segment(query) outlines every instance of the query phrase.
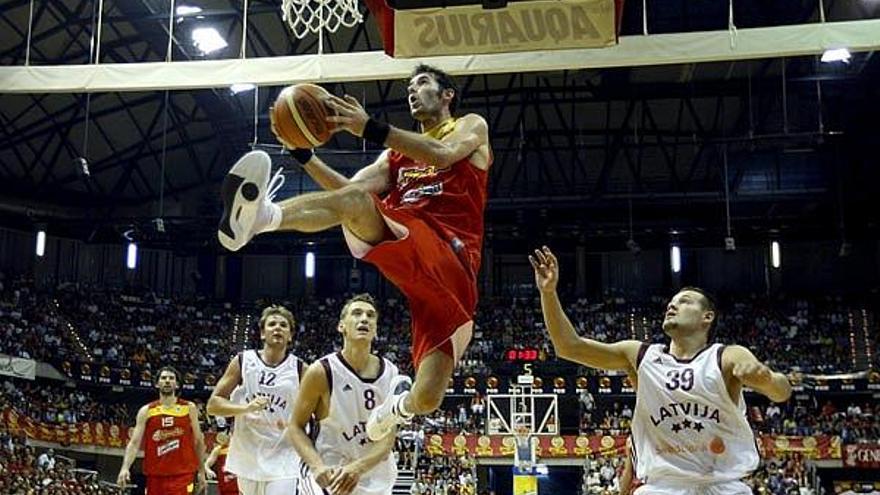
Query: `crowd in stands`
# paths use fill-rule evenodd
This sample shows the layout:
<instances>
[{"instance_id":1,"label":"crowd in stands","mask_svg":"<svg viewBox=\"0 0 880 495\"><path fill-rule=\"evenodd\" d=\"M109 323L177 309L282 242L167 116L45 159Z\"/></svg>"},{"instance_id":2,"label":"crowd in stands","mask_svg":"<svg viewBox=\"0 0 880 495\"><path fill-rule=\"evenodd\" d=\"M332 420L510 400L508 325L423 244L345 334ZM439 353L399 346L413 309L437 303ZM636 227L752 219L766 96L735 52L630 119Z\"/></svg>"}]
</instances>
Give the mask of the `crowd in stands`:
<instances>
[{"instance_id":1,"label":"crowd in stands","mask_svg":"<svg viewBox=\"0 0 880 495\"><path fill-rule=\"evenodd\" d=\"M86 349L95 363L138 370L155 368L174 361L185 372L220 374L229 358L246 344L236 340L233 321L239 315L258 316L266 301L240 306L204 299L169 299L144 291L134 294L67 286L47 292L36 290L32 284L21 280L5 280L0 283L0 352L52 362L87 359L81 350ZM818 373L853 371L847 304L836 298L819 298L810 301L790 298L740 297L722 301L716 332L717 341L745 344L775 369ZM539 350L538 362L556 359L543 325L539 302L534 296L483 300L477 313L474 337L458 372L479 375L491 373L508 348L530 348ZM659 329L666 300L660 296L634 302L618 295L597 299L571 298L565 308L580 334L607 341L630 339L662 341L666 338ZM298 318L293 352L310 361L336 349L340 342L335 330L344 297L276 301L288 306ZM409 317L404 300L391 298L380 301L381 325L376 345L384 354L410 371ZM248 345L258 345L256 318L252 318Z\"/></svg>"},{"instance_id":2,"label":"crowd in stands","mask_svg":"<svg viewBox=\"0 0 880 495\"><path fill-rule=\"evenodd\" d=\"M0 353L54 363L92 359L93 366L130 367L134 373L172 363L184 372L221 374L230 357L246 345L258 345L256 321L265 300L241 307L204 299L168 299L146 292L132 294L67 286L46 292L23 280L1 280L0 285ZM721 317L715 330L716 340L745 344L770 365L784 371L827 373L853 370L846 303L834 298L807 300L754 297L721 301ZM420 481L412 493L424 495L473 493L473 459L424 455L425 435L482 431L485 405L481 397L447 404L447 408L419 420L397 440L401 464L413 467ZM481 376L490 374L508 348L538 349L538 363L555 360L536 298L527 296L482 301L477 315L473 341L457 373ZM839 434L845 442L880 439L880 408L869 403L840 406L792 401L782 405L752 405L749 418L757 432L792 435ZM0 378L0 410L14 406L19 413L47 423L62 424L89 420L131 425L137 406L100 400L84 389ZM658 297L636 302L615 296L598 299L570 299L565 308L579 333L604 341L627 339L664 341L659 325L666 300ZM33 483L43 484L45 493L111 493L60 463L49 479L44 468L36 467L33 452L7 435L2 438L1 480L0 493L25 493ZM297 317L293 352L309 362L339 348L341 340L335 329L344 297L282 301ZM380 328L375 346L388 358L398 363L404 373L411 373L408 312L404 300L390 298L380 301ZM579 432L596 436L627 434L633 414L632 404L625 401L597 403L592 397L580 396L582 411ZM803 471L795 459L768 462L754 480L756 492L778 495L803 482ZM589 468L584 485L585 493L603 493L612 486L620 466L603 461ZM236 316L252 314L250 332L235 333ZM57 481L78 488L52 492Z\"/></svg>"},{"instance_id":3,"label":"crowd in stands","mask_svg":"<svg viewBox=\"0 0 880 495\"><path fill-rule=\"evenodd\" d=\"M118 488L105 482L98 481L97 472L77 469L71 460L60 456L55 456L54 452L50 449L38 455L34 448L26 445L23 437L12 435L0 425L0 493L7 495L116 495L121 492Z\"/></svg>"},{"instance_id":4,"label":"crowd in stands","mask_svg":"<svg viewBox=\"0 0 880 495\"><path fill-rule=\"evenodd\" d=\"M424 455L419 458L414 474L415 481L411 488L410 495L476 495L476 464L474 458L466 455L458 456Z\"/></svg>"},{"instance_id":5,"label":"crowd in stands","mask_svg":"<svg viewBox=\"0 0 880 495\"><path fill-rule=\"evenodd\" d=\"M744 481L751 489L753 494L760 495L812 495L817 492L810 485L803 458L797 454L792 454L773 459L764 460L756 471ZM621 478L624 468L624 461L622 457L587 458L584 464L584 474L580 493L584 495L619 495Z\"/></svg>"},{"instance_id":6,"label":"crowd in stands","mask_svg":"<svg viewBox=\"0 0 880 495\"><path fill-rule=\"evenodd\" d=\"M0 411L8 407L14 408L17 413L47 424L74 424L80 422L103 422L113 424L128 424L133 417L133 410L123 402L110 402L100 399L83 389L55 385L42 381L38 383L20 379L0 378Z\"/></svg>"},{"instance_id":7,"label":"crowd in stands","mask_svg":"<svg viewBox=\"0 0 880 495\"><path fill-rule=\"evenodd\" d=\"M851 443L880 440L880 406L867 402L862 403L854 402L844 405L836 405L827 399L822 406L814 402L793 401L785 404L770 404L764 407L752 406L750 412L750 422L757 431L774 434L802 436L824 435L839 435L844 443Z\"/></svg>"}]
</instances>

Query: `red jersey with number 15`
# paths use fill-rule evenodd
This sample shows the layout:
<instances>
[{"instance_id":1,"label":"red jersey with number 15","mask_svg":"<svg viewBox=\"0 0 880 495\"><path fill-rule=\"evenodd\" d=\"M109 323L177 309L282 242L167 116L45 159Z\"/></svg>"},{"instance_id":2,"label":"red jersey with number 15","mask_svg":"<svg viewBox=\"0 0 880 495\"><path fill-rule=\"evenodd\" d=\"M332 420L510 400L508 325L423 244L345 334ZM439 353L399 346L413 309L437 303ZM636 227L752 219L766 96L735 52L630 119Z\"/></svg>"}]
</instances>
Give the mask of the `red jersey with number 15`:
<instances>
[{"instance_id":1,"label":"red jersey with number 15","mask_svg":"<svg viewBox=\"0 0 880 495\"><path fill-rule=\"evenodd\" d=\"M195 445L192 425L190 419L190 404L186 401L178 399L176 404L169 406L164 406L158 401L151 402L148 406L148 418L146 424L144 436L144 448L145 456L143 464L143 473L148 476L169 476L196 472L198 468L198 458L195 451Z\"/></svg>"},{"instance_id":2,"label":"red jersey with number 15","mask_svg":"<svg viewBox=\"0 0 880 495\"><path fill-rule=\"evenodd\" d=\"M417 161L391 149L389 153L389 172L392 186L382 201L387 208L415 216L425 222L436 231L441 238L449 242L451 247L466 264L474 279L479 271L484 229L484 212L487 200L488 172L473 165L467 157L446 168L441 168ZM456 120L449 119L424 134L440 139L454 130ZM492 157L490 152L489 161L491 166Z\"/></svg>"}]
</instances>

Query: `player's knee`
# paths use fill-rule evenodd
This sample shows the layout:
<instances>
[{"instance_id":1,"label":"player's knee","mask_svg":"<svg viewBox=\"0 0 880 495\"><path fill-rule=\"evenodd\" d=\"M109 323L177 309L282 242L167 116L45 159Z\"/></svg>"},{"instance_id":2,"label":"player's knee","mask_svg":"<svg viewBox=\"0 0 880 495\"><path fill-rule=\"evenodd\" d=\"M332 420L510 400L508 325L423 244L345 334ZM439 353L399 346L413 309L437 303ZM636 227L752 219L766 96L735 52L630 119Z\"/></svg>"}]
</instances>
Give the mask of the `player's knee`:
<instances>
[{"instance_id":1,"label":"player's knee","mask_svg":"<svg viewBox=\"0 0 880 495\"><path fill-rule=\"evenodd\" d=\"M354 185L348 185L338 190L340 201L341 212L345 218L359 217L363 212L373 208L373 200L370 194L359 187Z\"/></svg>"}]
</instances>

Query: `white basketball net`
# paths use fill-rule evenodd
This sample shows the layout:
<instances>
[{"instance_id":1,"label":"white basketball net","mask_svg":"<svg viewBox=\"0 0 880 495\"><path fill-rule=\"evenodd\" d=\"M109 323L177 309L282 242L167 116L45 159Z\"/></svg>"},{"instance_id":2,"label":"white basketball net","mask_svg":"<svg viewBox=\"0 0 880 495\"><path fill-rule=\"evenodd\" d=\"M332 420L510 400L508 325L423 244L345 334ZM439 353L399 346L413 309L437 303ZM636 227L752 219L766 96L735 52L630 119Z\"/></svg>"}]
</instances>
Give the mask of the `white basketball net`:
<instances>
[{"instance_id":1,"label":"white basketball net","mask_svg":"<svg viewBox=\"0 0 880 495\"><path fill-rule=\"evenodd\" d=\"M338 30L340 26L351 27L363 21L363 16L359 10L357 0L283 0L282 7L283 17L295 37L301 39L310 33L318 33L323 30L334 32Z\"/></svg>"}]
</instances>

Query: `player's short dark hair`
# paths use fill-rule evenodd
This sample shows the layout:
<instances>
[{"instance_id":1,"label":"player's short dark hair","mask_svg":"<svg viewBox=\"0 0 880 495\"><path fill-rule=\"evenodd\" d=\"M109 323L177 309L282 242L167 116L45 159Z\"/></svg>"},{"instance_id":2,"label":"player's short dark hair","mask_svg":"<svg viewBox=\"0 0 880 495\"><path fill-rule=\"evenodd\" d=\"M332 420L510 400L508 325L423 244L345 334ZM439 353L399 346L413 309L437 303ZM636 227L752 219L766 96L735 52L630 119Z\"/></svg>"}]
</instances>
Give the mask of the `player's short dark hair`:
<instances>
[{"instance_id":1,"label":"player's short dark hair","mask_svg":"<svg viewBox=\"0 0 880 495\"><path fill-rule=\"evenodd\" d=\"M353 296L346 301L340 313L339 321L343 320L348 313L350 307L353 303L358 302L364 302L370 304L375 310L378 319L379 313L379 309L375 300L369 293L361 293Z\"/></svg>"},{"instance_id":2,"label":"player's short dark hair","mask_svg":"<svg viewBox=\"0 0 880 495\"><path fill-rule=\"evenodd\" d=\"M441 92L444 90L449 89L453 90L454 94L452 99L449 104L449 109L451 114L455 112L457 108L459 100L459 90L453 78L446 72L433 66L425 64L420 64L415 67L409 79L421 73L428 73L432 75L438 83Z\"/></svg>"},{"instance_id":3,"label":"player's short dark hair","mask_svg":"<svg viewBox=\"0 0 880 495\"><path fill-rule=\"evenodd\" d=\"M175 368L169 365L165 365L160 368L157 373L156 378L156 382L157 384L163 372L169 372L173 374L178 384L182 383L181 382L181 377L179 371Z\"/></svg>"},{"instance_id":4,"label":"player's short dark hair","mask_svg":"<svg viewBox=\"0 0 880 495\"><path fill-rule=\"evenodd\" d=\"M708 333L710 340L713 336L720 314L717 308L717 298L710 292L699 287L691 286L686 286L681 288L678 292L689 291L695 292L701 295L702 299L701 303L704 309L711 311L715 314L712 323L709 328Z\"/></svg>"}]
</instances>

